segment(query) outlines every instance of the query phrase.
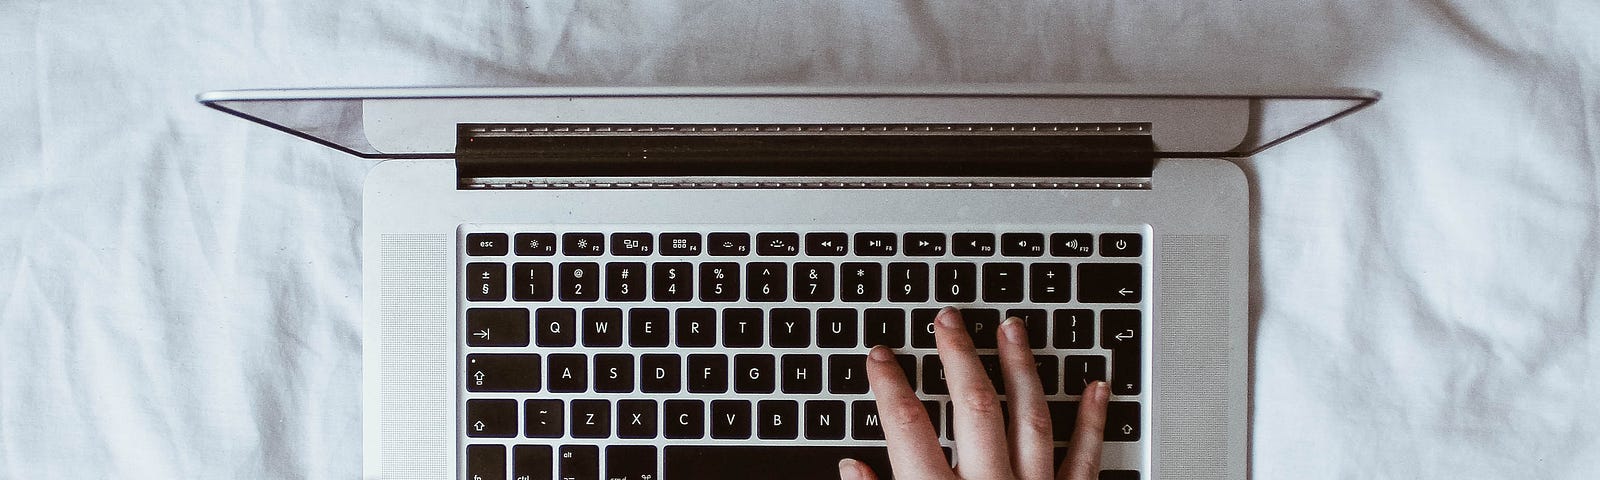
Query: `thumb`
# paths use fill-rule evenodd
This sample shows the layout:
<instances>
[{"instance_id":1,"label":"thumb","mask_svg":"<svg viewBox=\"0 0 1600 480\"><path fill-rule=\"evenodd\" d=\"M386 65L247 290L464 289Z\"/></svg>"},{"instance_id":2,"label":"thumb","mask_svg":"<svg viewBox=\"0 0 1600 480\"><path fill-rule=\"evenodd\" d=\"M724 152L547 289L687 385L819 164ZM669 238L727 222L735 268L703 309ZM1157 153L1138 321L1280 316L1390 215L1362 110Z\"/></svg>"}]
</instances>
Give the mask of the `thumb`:
<instances>
[{"instance_id":1,"label":"thumb","mask_svg":"<svg viewBox=\"0 0 1600 480\"><path fill-rule=\"evenodd\" d=\"M876 480L877 477L870 467L863 463L853 459L845 458L838 463L839 472L841 480Z\"/></svg>"}]
</instances>

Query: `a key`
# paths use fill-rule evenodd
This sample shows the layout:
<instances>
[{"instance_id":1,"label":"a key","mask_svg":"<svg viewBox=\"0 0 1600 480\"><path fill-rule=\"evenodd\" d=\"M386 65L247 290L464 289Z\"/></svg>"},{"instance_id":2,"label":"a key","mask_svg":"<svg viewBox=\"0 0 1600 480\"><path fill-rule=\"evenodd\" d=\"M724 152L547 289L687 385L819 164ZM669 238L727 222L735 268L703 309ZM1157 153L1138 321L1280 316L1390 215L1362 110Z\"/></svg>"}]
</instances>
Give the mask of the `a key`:
<instances>
[{"instance_id":1,"label":"a key","mask_svg":"<svg viewBox=\"0 0 1600 480\"><path fill-rule=\"evenodd\" d=\"M809 347L811 343L809 310L801 308L777 308L769 310L769 327L770 337L769 346L777 348L800 348Z\"/></svg>"},{"instance_id":2,"label":"a key","mask_svg":"<svg viewBox=\"0 0 1600 480\"><path fill-rule=\"evenodd\" d=\"M1014 317L1022 319L1027 330L1030 348L1038 349L1047 347L1047 329L1049 320L1047 311L1042 309L1011 309L1006 311L1006 317Z\"/></svg>"},{"instance_id":3,"label":"a key","mask_svg":"<svg viewBox=\"0 0 1600 480\"><path fill-rule=\"evenodd\" d=\"M707 252L713 256L745 256L749 254L751 238L749 233L718 232L709 234L707 240Z\"/></svg>"},{"instance_id":4,"label":"a key","mask_svg":"<svg viewBox=\"0 0 1600 480\"><path fill-rule=\"evenodd\" d=\"M708 262L700 265L700 290L701 300L707 302L727 302L738 301L740 296L740 267L737 263Z\"/></svg>"},{"instance_id":5,"label":"a key","mask_svg":"<svg viewBox=\"0 0 1600 480\"><path fill-rule=\"evenodd\" d=\"M828 302L834 300L834 266L830 263L801 262L794 265L794 300L804 302Z\"/></svg>"},{"instance_id":6,"label":"a key","mask_svg":"<svg viewBox=\"0 0 1600 480\"><path fill-rule=\"evenodd\" d=\"M807 256L842 256L849 253L848 243L848 236L843 233L809 233L805 235L805 248Z\"/></svg>"},{"instance_id":7,"label":"a key","mask_svg":"<svg viewBox=\"0 0 1600 480\"><path fill-rule=\"evenodd\" d=\"M576 314L574 309L568 308L540 308L535 311L536 344L541 347L570 347L575 345L577 337Z\"/></svg>"},{"instance_id":8,"label":"a key","mask_svg":"<svg viewBox=\"0 0 1600 480\"><path fill-rule=\"evenodd\" d=\"M912 330L911 335L913 348L936 348L936 343L934 322L939 310L934 308L912 309Z\"/></svg>"},{"instance_id":9,"label":"a key","mask_svg":"<svg viewBox=\"0 0 1600 480\"><path fill-rule=\"evenodd\" d=\"M1078 297L1080 302L1087 303L1136 303L1142 300L1142 284L1141 265L1132 263L1085 263L1079 265Z\"/></svg>"},{"instance_id":10,"label":"a key","mask_svg":"<svg viewBox=\"0 0 1600 480\"><path fill-rule=\"evenodd\" d=\"M504 445L494 445L468 444L466 450L467 476L475 480L505 480L506 464L506 449Z\"/></svg>"},{"instance_id":11,"label":"a key","mask_svg":"<svg viewBox=\"0 0 1600 480\"><path fill-rule=\"evenodd\" d=\"M919 263L891 263L888 267L888 299L892 302L925 302L928 298L929 273L927 264Z\"/></svg>"},{"instance_id":12,"label":"a key","mask_svg":"<svg viewBox=\"0 0 1600 480\"><path fill-rule=\"evenodd\" d=\"M514 238L515 243L514 250L517 256L549 256L554 255L556 248L556 236L552 233L517 233Z\"/></svg>"},{"instance_id":13,"label":"a key","mask_svg":"<svg viewBox=\"0 0 1600 480\"><path fill-rule=\"evenodd\" d=\"M1089 383L1105 380L1105 357L1098 355L1070 355L1065 358L1062 373L1066 394L1073 395L1082 395Z\"/></svg>"},{"instance_id":14,"label":"a key","mask_svg":"<svg viewBox=\"0 0 1600 480\"><path fill-rule=\"evenodd\" d=\"M725 393L728 389L728 357L721 354L695 354L688 356L687 367L689 380L687 389L691 393Z\"/></svg>"},{"instance_id":15,"label":"a key","mask_svg":"<svg viewBox=\"0 0 1600 480\"><path fill-rule=\"evenodd\" d=\"M1093 311L1086 309L1058 309L1053 312L1054 328L1054 347L1065 349L1087 349L1093 347L1094 331L1094 316Z\"/></svg>"},{"instance_id":16,"label":"a key","mask_svg":"<svg viewBox=\"0 0 1600 480\"><path fill-rule=\"evenodd\" d=\"M790 355L783 355L781 360L783 378L781 383L782 391L787 394L811 394L820 393L822 389L823 378L822 361L820 355L792 354Z\"/></svg>"},{"instance_id":17,"label":"a key","mask_svg":"<svg viewBox=\"0 0 1600 480\"><path fill-rule=\"evenodd\" d=\"M723 335L722 343L724 347L733 348L754 348L763 346L764 334L764 327L763 311L758 308L729 308L723 310L723 319L722 323Z\"/></svg>"},{"instance_id":18,"label":"a key","mask_svg":"<svg viewBox=\"0 0 1600 480\"><path fill-rule=\"evenodd\" d=\"M583 323L582 342L585 347L621 347L623 337L622 310L615 308L588 308L583 310Z\"/></svg>"},{"instance_id":19,"label":"a key","mask_svg":"<svg viewBox=\"0 0 1600 480\"><path fill-rule=\"evenodd\" d=\"M1108 404L1107 408L1105 429L1103 433L1105 441L1117 441L1132 442L1137 441L1141 438L1140 408L1139 402L1124 401L1113 401Z\"/></svg>"},{"instance_id":20,"label":"a key","mask_svg":"<svg viewBox=\"0 0 1600 480\"><path fill-rule=\"evenodd\" d=\"M1061 257L1087 257L1093 253L1093 236L1086 233L1053 233L1050 237L1050 250L1052 256Z\"/></svg>"},{"instance_id":21,"label":"a key","mask_svg":"<svg viewBox=\"0 0 1600 480\"><path fill-rule=\"evenodd\" d=\"M657 455L655 446L641 445L611 445L606 447L606 461L605 480L652 480L656 478L656 467Z\"/></svg>"},{"instance_id":22,"label":"a key","mask_svg":"<svg viewBox=\"0 0 1600 480\"><path fill-rule=\"evenodd\" d=\"M629 310L629 345L635 347L665 347L669 344L668 310L659 308L634 308Z\"/></svg>"},{"instance_id":23,"label":"a key","mask_svg":"<svg viewBox=\"0 0 1600 480\"><path fill-rule=\"evenodd\" d=\"M569 430L572 437L577 438L605 438L609 436L611 430L610 421L610 400L590 399L575 399L570 402Z\"/></svg>"},{"instance_id":24,"label":"a key","mask_svg":"<svg viewBox=\"0 0 1600 480\"><path fill-rule=\"evenodd\" d=\"M594 391L604 393L628 393L633 391L634 385L634 371L633 356L629 354L595 354L594 359Z\"/></svg>"},{"instance_id":25,"label":"a key","mask_svg":"<svg viewBox=\"0 0 1600 480\"><path fill-rule=\"evenodd\" d=\"M790 232L763 232L756 235L756 250L760 256L793 256L799 253L799 234Z\"/></svg>"},{"instance_id":26,"label":"a key","mask_svg":"<svg viewBox=\"0 0 1600 480\"><path fill-rule=\"evenodd\" d=\"M829 308L817 309L817 319L816 346L824 348L855 348L857 344L857 336L858 324L855 309Z\"/></svg>"},{"instance_id":27,"label":"a key","mask_svg":"<svg viewBox=\"0 0 1600 480\"><path fill-rule=\"evenodd\" d=\"M906 342L906 323L904 310L895 308L873 308L865 310L863 315L862 344L867 347L882 345L896 349L904 347Z\"/></svg>"},{"instance_id":28,"label":"a key","mask_svg":"<svg viewBox=\"0 0 1600 480\"><path fill-rule=\"evenodd\" d=\"M1071 268L1069 264L1061 263L1035 263L1030 266L1030 298L1035 303L1065 303L1071 300Z\"/></svg>"},{"instance_id":29,"label":"a key","mask_svg":"<svg viewBox=\"0 0 1600 480\"><path fill-rule=\"evenodd\" d=\"M715 345L717 331L715 310L707 308L683 308L676 312L677 317L675 326L676 334L676 347L711 347Z\"/></svg>"},{"instance_id":30,"label":"a key","mask_svg":"<svg viewBox=\"0 0 1600 480\"><path fill-rule=\"evenodd\" d=\"M904 253L909 256L943 256L946 251L946 236L942 233L905 233L904 238Z\"/></svg>"},{"instance_id":31,"label":"a key","mask_svg":"<svg viewBox=\"0 0 1600 480\"><path fill-rule=\"evenodd\" d=\"M547 358L547 390L556 393L566 393L585 392L587 388L588 371L585 355L581 354L550 354Z\"/></svg>"},{"instance_id":32,"label":"a key","mask_svg":"<svg viewBox=\"0 0 1600 480\"><path fill-rule=\"evenodd\" d=\"M884 440L884 436L876 402L872 400L858 400L851 403L851 438L855 440Z\"/></svg>"},{"instance_id":33,"label":"a key","mask_svg":"<svg viewBox=\"0 0 1600 480\"><path fill-rule=\"evenodd\" d=\"M798 402L791 400L763 400L757 403L757 436L761 439L772 439L789 440L798 438L800 421Z\"/></svg>"},{"instance_id":34,"label":"a key","mask_svg":"<svg viewBox=\"0 0 1600 480\"><path fill-rule=\"evenodd\" d=\"M846 355L832 355L828 357L829 366L828 371L829 378L828 385L828 392L836 394L861 394L870 391L865 370L866 355L854 354Z\"/></svg>"},{"instance_id":35,"label":"a key","mask_svg":"<svg viewBox=\"0 0 1600 480\"><path fill-rule=\"evenodd\" d=\"M983 297L985 302L998 303L1013 303L1022 301L1024 282L1022 265L1018 263L990 263L984 265L983 270L984 279L983 284L984 293Z\"/></svg>"},{"instance_id":36,"label":"a key","mask_svg":"<svg viewBox=\"0 0 1600 480\"><path fill-rule=\"evenodd\" d=\"M513 466L512 473L514 480L553 480L552 475L554 460L553 448L549 445L516 445L512 449Z\"/></svg>"},{"instance_id":37,"label":"a key","mask_svg":"<svg viewBox=\"0 0 1600 480\"><path fill-rule=\"evenodd\" d=\"M698 233L662 233L660 236L661 243L660 252L663 256L698 256L702 250L701 241L701 235Z\"/></svg>"},{"instance_id":38,"label":"a key","mask_svg":"<svg viewBox=\"0 0 1600 480\"><path fill-rule=\"evenodd\" d=\"M968 303L976 300L976 265L969 263L940 263L935 266L935 299L941 303Z\"/></svg>"},{"instance_id":39,"label":"a key","mask_svg":"<svg viewBox=\"0 0 1600 480\"><path fill-rule=\"evenodd\" d=\"M599 264L591 262L564 262L558 266L560 281L560 299L564 301L593 301L598 300L600 287L599 270Z\"/></svg>"},{"instance_id":40,"label":"a key","mask_svg":"<svg viewBox=\"0 0 1600 480\"><path fill-rule=\"evenodd\" d=\"M747 279L746 286L747 290L746 297L753 302L781 302L787 300L787 264L779 262L752 262L746 265Z\"/></svg>"},{"instance_id":41,"label":"a key","mask_svg":"<svg viewBox=\"0 0 1600 480\"><path fill-rule=\"evenodd\" d=\"M1057 357L1050 355L1034 355L1035 368L1042 386L1042 392L1046 395L1055 395L1059 390L1059 381L1061 378L1058 374L1058 370Z\"/></svg>"},{"instance_id":42,"label":"a key","mask_svg":"<svg viewBox=\"0 0 1600 480\"><path fill-rule=\"evenodd\" d=\"M994 255L995 237L992 233L957 233L952 235L952 252L957 256L990 256Z\"/></svg>"},{"instance_id":43,"label":"a key","mask_svg":"<svg viewBox=\"0 0 1600 480\"><path fill-rule=\"evenodd\" d=\"M882 266L876 263L846 262L841 265L839 274L841 287L840 299L847 302L878 302L882 296Z\"/></svg>"},{"instance_id":44,"label":"a key","mask_svg":"<svg viewBox=\"0 0 1600 480\"><path fill-rule=\"evenodd\" d=\"M517 401L508 399L470 399L466 401L465 418L465 427L467 436L477 438L487 437L502 438L509 438L517 435Z\"/></svg>"},{"instance_id":45,"label":"a key","mask_svg":"<svg viewBox=\"0 0 1600 480\"><path fill-rule=\"evenodd\" d=\"M506 296L506 266L502 263L468 263L464 276L466 294L469 301L503 301Z\"/></svg>"},{"instance_id":46,"label":"a key","mask_svg":"<svg viewBox=\"0 0 1600 480\"><path fill-rule=\"evenodd\" d=\"M512 265L512 296L514 300L529 302L546 302L553 299L554 291L554 266L549 263L535 263L519 262Z\"/></svg>"},{"instance_id":47,"label":"a key","mask_svg":"<svg viewBox=\"0 0 1600 480\"><path fill-rule=\"evenodd\" d=\"M617 437L625 439L652 439L656 437L657 427L657 403L653 400L630 399L617 401Z\"/></svg>"},{"instance_id":48,"label":"a key","mask_svg":"<svg viewBox=\"0 0 1600 480\"><path fill-rule=\"evenodd\" d=\"M1001 235L1001 248L1003 256L1032 257L1043 256L1045 249L1045 240L1043 234L1037 233L1006 233Z\"/></svg>"},{"instance_id":49,"label":"a key","mask_svg":"<svg viewBox=\"0 0 1600 480\"><path fill-rule=\"evenodd\" d=\"M469 308L466 313L466 345L473 347L526 347L530 341L529 322L529 311L523 308Z\"/></svg>"},{"instance_id":50,"label":"a key","mask_svg":"<svg viewBox=\"0 0 1600 480\"><path fill-rule=\"evenodd\" d=\"M542 365L538 354L469 354L466 359L465 380L468 392L538 392L540 388L540 372Z\"/></svg>"},{"instance_id":51,"label":"a key","mask_svg":"<svg viewBox=\"0 0 1600 480\"><path fill-rule=\"evenodd\" d=\"M1101 312L1101 346L1111 351L1111 377L1110 384L1112 393L1119 395L1136 395L1140 393L1141 350L1141 312L1137 310L1118 310L1108 309Z\"/></svg>"},{"instance_id":52,"label":"a key","mask_svg":"<svg viewBox=\"0 0 1600 480\"><path fill-rule=\"evenodd\" d=\"M612 256L649 256L653 251L654 237L649 233L613 233L610 240L611 242Z\"/></svg>"},{"instance_id":53,"label":"a key","mask_svg":"<svg viewBox=\"0 0 1600 480\"><path fill-rule=\"evenodd\" d=\"M646 393L677 393L681 391L681 357L676 354L645 354L640 356L640 391Z\"/></svg>"},{"instance_id":54,"label":"a key","mask_svg":"<svg viewBox=\"0 0 1600 480\"><path fill-rule=\"evenodd\" d=\"M751 436L750 402L746 400L714 400L710 402L711 418L711 437L717 439L745 439Z\"/></svg>"},{"instance_id":55,"label":"a key","mask_svg":"<svg viewBox=\"0 0 1600 480\"><path fill-rule=\"evenodd\" d=\"M893 256L897 250L897 236L892 233L882 233L862 232L854 235L856 256Z\"/></svg>"},{"instance_id":56,"label":"a key","mask_svg":"<svg viewBox=\"0 0 1600 480\"><path fill-rule=\"evenodd\" d=\"M743 394L763 394L772 393L775 389L775 380L777 376L775 361L775 356L766 354L739 354L734 357L734 391Z\"/></svg>"},{"instance_id":57,"label":"a key","mask_svg":"<svg viewBox=\"0 0 1600 480\"><path fill-rule=\"evenodd\" d=\"M503 233L469 233L465 238L467 256L503 256L508 252L509 237Z\"/></svg>"},{"instance_id":58,"label":"a key","mask_svg":"<svg viewBox=\"0 0 1600 480\"><path fill-rule=\"evenodd\" d=\"M663 404L663 437L669 439L699 439L704 437L705 403L700 400L665 400Z\"/></svg>"},{"instance_id":59,"label":"a key","mask_svg":"<svg viewBox=\"0 0 1600 480\"><path fill-rule=\"evenodd\" d=\"M524 436L531 438L559 438L564 435L565 413L564 405L561 400L549 399L531 399L524 402Z\"/></svg>"},{"instance_id":60,"label":"a key","mask_svg":"<svg viewBox=\"0 0 1600 480\"><path fill-rule=\"evenodd\" d=\"M562 254L568 256L597 256L605 253L605 236L600 233L567 233L562 235Z\"/></svg>"},{"instance_id":61,"label":"a key","mask_svg":"<svg viewBox=\"0 0 1600 480\"><path fill-rule=\"evenodd\" d=\"M922 365L922 376L923 393L928 394L943 395L949 393L941 361L937 355L924 355Z\"/></svg>"},{"instance_id":62,"label":"a key","mask_svg":"<svg viewBox=\"0 0 1600 480\"><path fill-rule=\"evenodd\" d=\"M984 349L990 349L997 348L997 333L1000 320L999 311L994 309L961 309L961 315L966 329L973 342L975 348Z\"/></svg>"},{"instance_id":63,"label":"a key","mask_svg":"<svg viewBox=\"0 0 1600 480\"><path fill-rule=\"evenodd\" d=\"M606 265L606 300L616 302L626 302L641 301L645 299L646 293L645 281L646 277L645 264L636 262L615 262Z\"/></svg>"},{"instance_id":64,"label":"a key","mask_svg":"<svg viewBox=\"0 0 1600 480\"><path fill-rule=\"evenodd\" d=\"M841 440L845 437L846 424L845 405L843 401L831 400L811 400L805 402L806 430L805 437L810 440Z\"/></svg>"},{"instance_id":65,"label":"a key","mask_svg":"<svg viewBox=\"0 0 1600 480\"><path fill-rule=\"evenodd\" d=\"M653 297L656 301L669 302L679 302L692 300L694 295L693 288L693 268L691 264L686 262L665 262L653 264Z\"/></svg>"},{"instance_id":66,"label":"a key","mask_svg":"<svg viewBox=\"0 0 1600 480\"><path fill-rule=\"evenodd\" d=\"M599 451L597 446L591 445L561 445L559 452L559 480L599 480Z\"/></svg>"},{"instance_id":67,"label":"a key","mask_svg":"<svg viewBox=\"0 0 1600 480\"><path fill-rule=\"evenodd\" d=\"M1106 257L1139 257L1142 252L1142 235L1135 233L1106 233L1100 235L1100 255Z\"/></svg>"}]
</instances>

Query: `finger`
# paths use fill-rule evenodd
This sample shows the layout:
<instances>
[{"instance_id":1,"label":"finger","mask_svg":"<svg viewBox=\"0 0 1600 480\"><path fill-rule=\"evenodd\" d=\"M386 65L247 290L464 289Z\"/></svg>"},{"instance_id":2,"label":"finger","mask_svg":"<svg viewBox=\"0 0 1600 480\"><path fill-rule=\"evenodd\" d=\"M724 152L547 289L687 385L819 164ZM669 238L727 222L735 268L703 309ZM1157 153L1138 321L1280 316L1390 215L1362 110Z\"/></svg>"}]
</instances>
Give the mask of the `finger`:
<instances>
[{"instance_id":1,"label":"finger","mask_svg":"<svg viewBox=\"0 0 1600 480\"><path fill-rule=\"evenodd\" d=\"M935 334L937 347L944 370L953 407L953 425L956 444L957 465L961 477L970 479L1013 478L1002 413L996 392L981 365L961 317L955 309L947 307L939 312L935 320Z\"/></svg>"},{"instance_id":2,"label":"finger","mask_svg":"<svg viewBox=\"0 0 1600 480\"><path fill-rule=\"evenodd\" d=\"M870 387L879 410L880 424L886 440L890 461L896 477L903 478L951 479L954 475L937 440L937 434L921 402L912 391L892 353L887 347L877 346L870 351L866 368Z\"/></svg>"},{"instance_id":3,"label":"finger","mask_svg":"<svg viewBox=\"0 0 1600 480\"><path fill-rule=\"evenodd\" d=\"M840 480L877 480L877 477L870 467L859 461L849 458L845 458L840 461L838 465Z\"/></svg>"},{"instance_id":4,"label":"finger","mask_svg":"<svg viewBox=\"0 0 1600 480\"><path fill-rule=\"evenodd\" d=\"M1010 316L999 326L999 352L1011 415L1009 434L1011 449L1011 463L1019 480L1047 480L1054 474L1053 455L1052 423L1045 401L1032 350L1029 346L1026 328L1020 318Z\"/></svg>"},{"instance_id":5,"label":"finger","mask_svg":"<svg viewBox=\"0 0 1600 480\"><path fill-rule=\"evenodd\" d=\"M1065 464L1058 473L1058 480L1093 480L1097 478L1098 473L1109 392L1108 384L1103 381L1096 381L1086 388L1078 409L1076 422Z\"/></svg>"}]
</instances>

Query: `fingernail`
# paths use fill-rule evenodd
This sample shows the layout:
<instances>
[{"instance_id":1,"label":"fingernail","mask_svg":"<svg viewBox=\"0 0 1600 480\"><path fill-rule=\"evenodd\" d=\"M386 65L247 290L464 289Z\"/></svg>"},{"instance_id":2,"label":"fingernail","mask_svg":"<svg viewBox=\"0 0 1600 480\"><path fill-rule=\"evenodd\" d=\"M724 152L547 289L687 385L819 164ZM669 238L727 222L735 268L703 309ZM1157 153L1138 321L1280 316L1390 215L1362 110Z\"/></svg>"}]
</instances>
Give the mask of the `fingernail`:
<instances>
[{"instance_id":1,"label":"fingernail","mask_svg":"<svg viewBox=\"0 0 1600 480\"><path fill-rule=\"evenodd\" d=\"M837 466L840 473L841 480L855 480L860 479L858 467L859 462L850 458L844 458L839 461Z\"/></svg>"},{"instance_id":2,"label":"fingernail","mask_svg":"<svg viewBox=\"0 0 1600 480\"><path fill-rule=\"evenodd\" d=\"M1109 397L1109 386L1107 382L1103 381L1096 381L1093 387L1095 397L1094 401L1099 402L1106 401Z\"/></svg>"},{"instance_id":3,"label":"fingernail","mask_svg":"<svg viewBox=\"0 0 1600 480\"><path fill-rule=\"evenodd\" d=\"M942 327L957 329L962 328L961 322L958 318L958 314L954 308L950 307L944 307L937 314L936 319Z\"/></svg>"},{"instance_id":4,"label":"fingernail","mask_svg":"<svg viewBox=\"0 0 1600 480\"><path fill-rule=\"evenodd\" d=\"M869 353L869 358L875 361L882 362L886 362L893 361L893 355L887 347L879 345L872 348Z\"/></svg>"},{"instance_id":5,"label":"fingernail","mask_svg":"<svg viewBox=\"0 0 1600 480\"><path fill-rule=\"evenodd\" d=\"M1000 327L1007 340L1013 344L1026 345L1027 342L1024 321L1017 317L1008 317L1002 323Z\"/></svg>"}]
</instances>

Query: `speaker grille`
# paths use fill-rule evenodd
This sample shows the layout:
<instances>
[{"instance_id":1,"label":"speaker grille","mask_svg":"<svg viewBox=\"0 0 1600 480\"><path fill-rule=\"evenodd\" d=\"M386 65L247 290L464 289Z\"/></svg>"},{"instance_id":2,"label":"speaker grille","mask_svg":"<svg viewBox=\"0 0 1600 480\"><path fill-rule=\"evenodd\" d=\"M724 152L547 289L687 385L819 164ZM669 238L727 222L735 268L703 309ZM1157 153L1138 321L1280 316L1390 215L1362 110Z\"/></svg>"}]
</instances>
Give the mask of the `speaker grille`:
<instances>
[{"instance_id":1,"label":"speaker grille","mask_svg":"<svg viewBox=\"0 0 1600 480\"><path fill-rule=\"evenodd\" d=\"M380 412L381 467L384 478L448 478L454 475L450 468L453 416L449 391L453 363L449 348L452 337L450 302L453 284L449 262L450 237L445 235L392 235L381 235L379 244Z\"/></svg>"},{"instance_id":2,"label":"speaker grille","mask_svg":"<svg viewBox=\"0 0 1600 480\"><path fill-rule=\"evenodd\" d=\"M1247 334L1241 322L1233 322L1230 297L1232 270L1228 236L1184 236L1178 235L1159 238L1157 321L1154 363L1155 380L1153 420L1155 427L1155 478L1215 479L1232 478L1243 468L1242 438L1230 438L1236 424L1243 426L1243 376L1235 376L1235 369L1243 369L1245 359L1234 345L1246 345L1239 336Z\"/></svg>"}]
</instances>

